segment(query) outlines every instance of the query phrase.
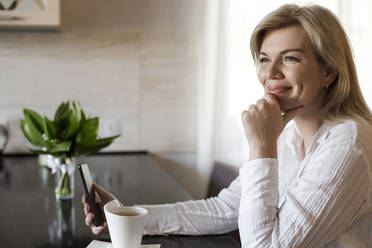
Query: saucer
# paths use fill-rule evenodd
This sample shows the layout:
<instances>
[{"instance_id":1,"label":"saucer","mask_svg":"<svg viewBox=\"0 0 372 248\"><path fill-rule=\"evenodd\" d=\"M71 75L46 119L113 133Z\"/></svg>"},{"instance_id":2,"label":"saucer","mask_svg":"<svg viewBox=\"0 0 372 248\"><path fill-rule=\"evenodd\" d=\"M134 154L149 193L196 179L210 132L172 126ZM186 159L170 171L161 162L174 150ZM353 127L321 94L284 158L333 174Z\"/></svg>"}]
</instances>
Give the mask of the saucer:
<instances>
[{"instance_id":1,"label":"saucer","mask_svg":"<svg viewBox=\"0 0 372 248\"><path fill-rule=\"evenodd\" d=\"M95 240L94 240L86 247L89 248L112 248L111 242L107 242ZM159 248L162 246L159 244L147 244L145 245L140 245L140 247L138 248Z\"/></svg>"}]
</instances>

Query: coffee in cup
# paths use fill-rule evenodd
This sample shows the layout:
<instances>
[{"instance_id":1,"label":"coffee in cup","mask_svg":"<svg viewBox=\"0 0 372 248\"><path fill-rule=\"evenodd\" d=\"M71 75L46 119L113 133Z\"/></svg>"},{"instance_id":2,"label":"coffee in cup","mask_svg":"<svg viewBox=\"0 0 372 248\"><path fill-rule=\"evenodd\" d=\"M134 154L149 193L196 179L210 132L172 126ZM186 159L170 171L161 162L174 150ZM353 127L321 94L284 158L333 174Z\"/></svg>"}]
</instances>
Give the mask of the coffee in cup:
<instances>
[{"instance_id":1,"label":"coffee in cup","mask_svg":"<svg viewBox=\"0 0 372 248\"><path fill-rule=\"evenodd\" d=\"M146 209L138 207L128 207L119 205L117 200L115 200L105 204L104 209L105 214L111 239L113 248L137 248L140 246L148 212Z\"/></svg>"}]
</instances>

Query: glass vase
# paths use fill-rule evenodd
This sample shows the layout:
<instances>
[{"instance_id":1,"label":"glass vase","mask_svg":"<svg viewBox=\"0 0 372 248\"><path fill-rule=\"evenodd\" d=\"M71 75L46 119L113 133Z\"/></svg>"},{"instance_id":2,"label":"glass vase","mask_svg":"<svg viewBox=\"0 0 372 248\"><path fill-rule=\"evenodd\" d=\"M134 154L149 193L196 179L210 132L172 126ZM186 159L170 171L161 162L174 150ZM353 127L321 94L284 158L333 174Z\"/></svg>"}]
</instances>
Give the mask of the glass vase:
<instances>
[{"instance_id":1,"label":"glass vase","mask_svg":"<svg viewBox=\"0 0 372 248\"><path fill-rule=\"evenodd\" d=\"M54 158L55 167L56 183L55 193L57 201L58 200L73 199L74 197L74 181L76 167L76 163L74 159L68 158Z\"/></svg>"},{"instance_id":2,"label":"glass vase","mask_svg":"<svg viewBox=\"0 0 372 248\"><path fill-rule=\"evenodd\" d=\"M76 247L76 241L74 237L76 232L75 209L73 200L64 200L62 201L56 201L56 211L53 215L48 215L49 221L49 228L48 226L49 234L50 246L55 247Z\"/></svg>"}]
</instances>

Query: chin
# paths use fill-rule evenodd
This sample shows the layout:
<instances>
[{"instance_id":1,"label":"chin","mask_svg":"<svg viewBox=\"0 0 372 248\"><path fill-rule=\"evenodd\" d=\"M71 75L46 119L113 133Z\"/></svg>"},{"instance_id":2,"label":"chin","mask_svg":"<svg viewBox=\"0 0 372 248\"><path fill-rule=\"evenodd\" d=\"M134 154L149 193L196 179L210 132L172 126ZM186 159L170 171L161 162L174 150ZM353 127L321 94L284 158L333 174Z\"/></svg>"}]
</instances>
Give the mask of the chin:
<instances>
[{"instance_id":1,"label":"chin","mask_svg":"<svg viewBox=\"0 0 372 248\"><path fill-rule=\"evenodd\" d=\"M296 108L297 107L301 105L294 102L287 101L283 101L279 100L280 110L283 112L287 112L291 110Z\"/></svg>"}]
</instances>

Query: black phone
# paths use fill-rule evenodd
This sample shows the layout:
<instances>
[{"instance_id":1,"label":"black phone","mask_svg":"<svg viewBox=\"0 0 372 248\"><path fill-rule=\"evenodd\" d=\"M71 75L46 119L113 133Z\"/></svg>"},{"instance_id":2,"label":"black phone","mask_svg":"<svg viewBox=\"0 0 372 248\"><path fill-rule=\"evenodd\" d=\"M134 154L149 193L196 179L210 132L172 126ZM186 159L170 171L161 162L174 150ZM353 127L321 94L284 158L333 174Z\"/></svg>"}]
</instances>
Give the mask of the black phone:
<instances>
[{"instance_id":1,"label":"black phone","mask_svg":"<svg viewBox=\"0 0 372 248\"><path fill-rule=\"evenodd\" d=\"M95 225L96 226L100 226L104 221L104 219L101 210L99 206L95 201L95 197L91 194L92 183L93 183L89 169L88 164L82 163L84 164L79 164L78 167L82 181L83 185L91 211L94 215L94 217L93 221Z\"/></svg>"}]
</instances>

